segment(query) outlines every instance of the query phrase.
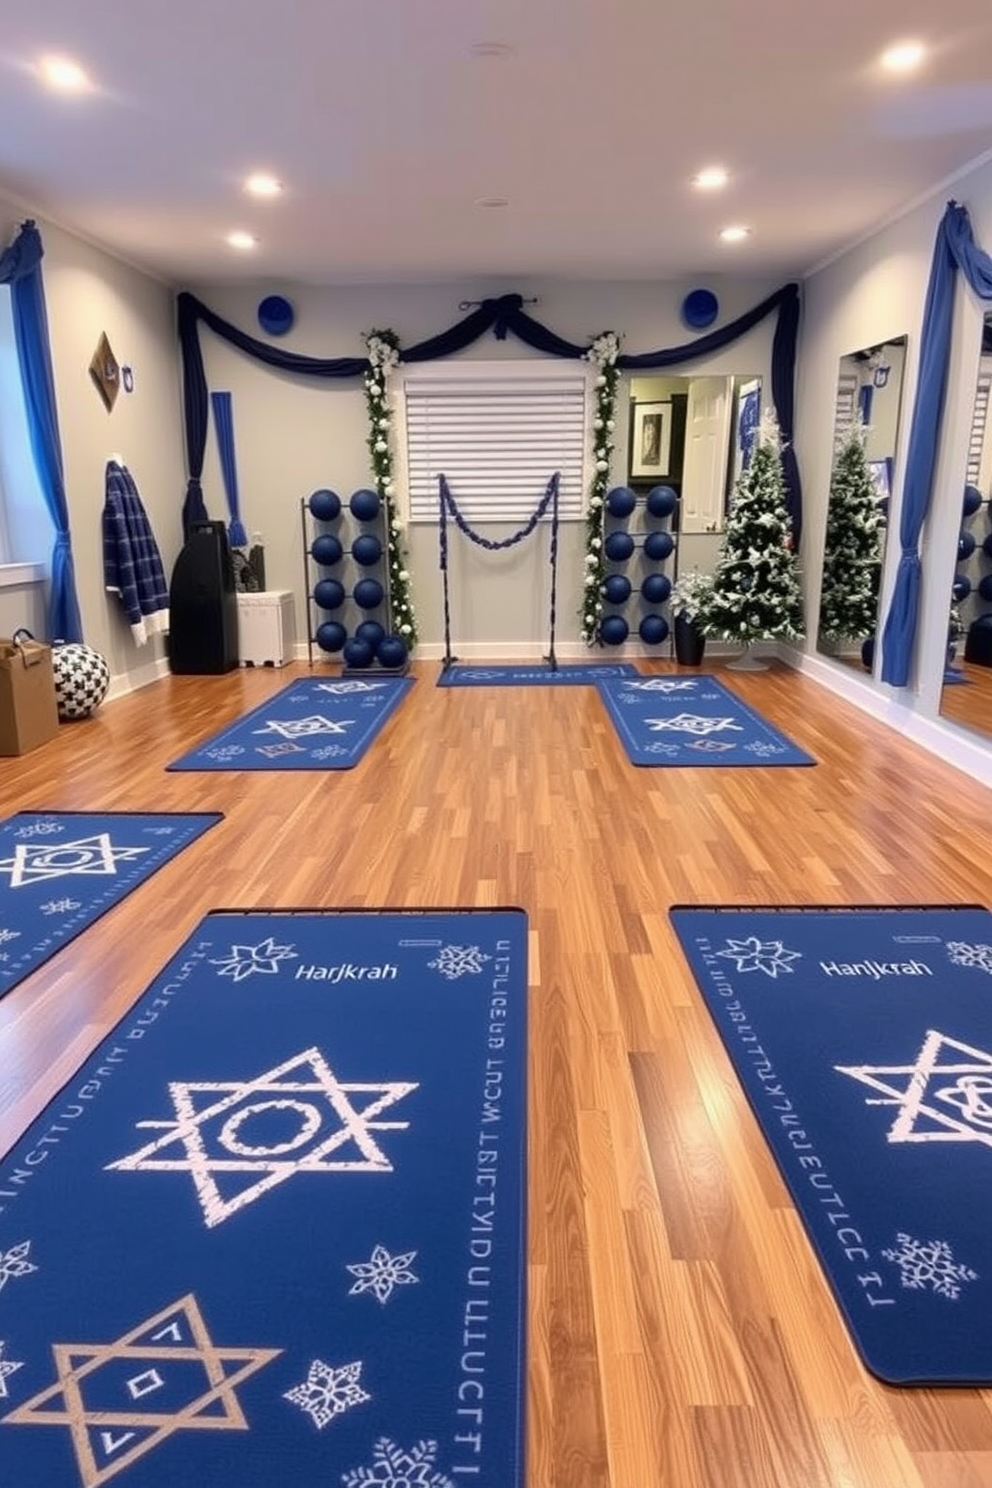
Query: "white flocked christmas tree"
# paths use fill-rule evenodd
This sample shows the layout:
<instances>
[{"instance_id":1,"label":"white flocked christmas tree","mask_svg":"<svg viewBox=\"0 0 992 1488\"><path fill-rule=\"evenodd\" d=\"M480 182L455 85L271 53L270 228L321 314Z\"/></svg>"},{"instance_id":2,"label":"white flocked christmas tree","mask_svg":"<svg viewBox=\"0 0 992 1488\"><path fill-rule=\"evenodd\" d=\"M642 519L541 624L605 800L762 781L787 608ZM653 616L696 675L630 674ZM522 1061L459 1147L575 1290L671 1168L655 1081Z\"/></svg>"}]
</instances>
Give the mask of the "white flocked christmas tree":
<instances>
[{"instance_id":1,"label":"white flocked christmas tree","mask_svg":"<svg viewBox=\"0 0 992 1488\"><path fill-rule=\"evenodd\" d=\"M832 473L827 518L819 628L821 639L834 642L862 641L875 631L882 562L882 538L884 519L878 505L878 491L867 462L866 444L867 430L859 419L845 432L836 452Z\"/></svg>"},{"instance_id":2,"label":"white flocked christmas tree","mask_svg":"<svg viewBox=\"0 0 992 1488\"><path fill-rule=\"evenodd\" d=\"M746 648L758 640L795 638L803 633L803 611L798 559L794 550L781 461L781 439L774 415L765 412L750 463L737 480L731 502L723 543L714 576L713 593L706 607L705 634L744 644Z\"/></svg>"}]
</instances>

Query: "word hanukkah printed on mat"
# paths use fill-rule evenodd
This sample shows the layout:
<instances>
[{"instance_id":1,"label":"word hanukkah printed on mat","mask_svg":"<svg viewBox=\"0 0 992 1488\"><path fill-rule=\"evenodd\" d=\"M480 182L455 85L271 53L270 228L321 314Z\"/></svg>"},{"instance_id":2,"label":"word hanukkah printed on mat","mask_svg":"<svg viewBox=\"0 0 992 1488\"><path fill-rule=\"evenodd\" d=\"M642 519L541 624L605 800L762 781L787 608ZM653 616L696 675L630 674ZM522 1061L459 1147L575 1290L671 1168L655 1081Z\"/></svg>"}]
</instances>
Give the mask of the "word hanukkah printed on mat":
<instances>
[{"instance_id":1,"label":"word hanukkah printed on mat","mask_svg":"<svg viewBox=\"0 0 992 1488\"><path fill-rule=\"evenodd\" d=\"M992 1385L992 1045L992 914L983 908L733 909L675 907L670 915L698 985L789 1189L866 1366L892 1385Z\"/></svg>"},{"instance_id":2,"label":"word hanukkah printed on mat","mask_svg":"<svg viewBox=\"0 0 992 1488\"><path fill-rule=\"evenodd\" d=\"M173 771L344 770L356 766L384 724L413 685L413 678L379 678L359 679L339 677L320 680L311 678L295 682L166 768Z\"/></svg>"},{"instance_id":3,"label":"word hanukkah printed on mat","mask_svg":"<svg viewBox=\"0 0 992 1488\"><path fill-rule=\"evenodd\" d=\"M149 988L0 1165L0 1478L15 1488L244 1488L427 1485L431 1488L523 1488L527 923L520 909L441 911L217 911L209 914Z\"/></svg>"},{"instance_id":4,"label":"word hanukkah printed on mat","mask_svg":"<svg viewBox=\"0 0 992 1488\"><path fill-rule=\"evenodd\" d=\"M592 685L604 679L639 675L637 668L630 663L601 663L597 664L519 665L475 666L456 664L442 670L436 683L440 687L469 686L517 686Z\"/></svg>"},{"instance_id":5,"label":"word hanukkah printed on mat","mask_svg":"<svg viewBox=\"0 0 992 1488\"><path fill-rule=\"evenodd\" d=\"M20 812L0 824L0 997L10 990L221 819L221 814L31 812Z\"/></svg>"},{"instance_id":6,"label":"word hanukkah printed on mat","mask_svg":"<svg viewBox=\"0 0 992 1488\"><path fill-rule=\"evenodd\" d=\"M758 766L811 765L816 762L711 675L690 677L656 675L601 682L598 690L632 764L646 766Z\"/></svg>"}]
</instances>

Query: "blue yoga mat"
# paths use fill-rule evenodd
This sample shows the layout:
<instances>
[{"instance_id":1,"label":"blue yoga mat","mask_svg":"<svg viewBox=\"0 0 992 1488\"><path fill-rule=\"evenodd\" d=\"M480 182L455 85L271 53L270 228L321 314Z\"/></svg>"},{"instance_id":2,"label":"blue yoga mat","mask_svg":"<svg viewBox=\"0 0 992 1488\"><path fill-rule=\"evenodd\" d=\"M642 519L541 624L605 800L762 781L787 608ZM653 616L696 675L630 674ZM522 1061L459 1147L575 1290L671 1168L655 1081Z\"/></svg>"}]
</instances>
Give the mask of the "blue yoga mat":
<instances>
[{"instance_id":1,"label":"blue yoga mat","mask_svg":"<svg viewBox=\"0 0 992 1488\"><path fill-rule=\"evenodd\" d=\"M756 766L811 765L816 762L712 676L704 675L693 678L652 676L601 682L598 690L632 764L647 766Z\"/></svg>"},{"instance_id":2,"label":"blue yoga mat","mask_svg":"<svg viewBox=\"0 0 992 1488\"><path fill-rule=\"evenodd\" d=\"M710 909L677 907L671 917L699 986L791 1192L866 1366L893 1385L987 1385L992 1381L992 1079L992 916L984 908L856 909Z\"/></svg>"},{"instance_id":3,"label":"blue yoga mat","mask_svg":"<svg viewBox=\"0 0 992 1488\"><path fill-rule=\"evenodd\" d=\"M22 812L0 823L0 996L5 994L222 818L220 813L172 814Z\"/></svg>"},{"instance_id":4,"label":"blue yoga mat","mask_svg":"<svg viewBox=\"0 0 992 1488\"><path fill-rule=\"evenodd\" d=\"M440 673L437 683L438 687L471 686L537 686L592 685L604 679L638 675L637 667L627 663L602 663L598 664L560 664L553 670L550 665L486 666L453 665Z\"/></svg>"},{"instance_id":5,"label":"blue yoga mat","mask_svg":"<svg viewBox=\"0 0 992 1488\"><path fill-rule=\"evenodd\" d=\"M526 1150L526 917L519 909L445 912L219 911L208 915L153 984L0 1165L0 1464L10 1488L247 1488L411 1485L522 1488Z\"/></svg>"},{"instance_id":6,"label":"blue yoga mat","mask_svg":"<svg viewBox=\"0 0 992 1488\"><path fill-rule=\"evenodd\" d=\"M166 768L175 771L343 770L356 766L392 712L397 708L413 685L413 678L342 678L330 680L305 679L292 684Z\"/></svg>"}]
</instances>

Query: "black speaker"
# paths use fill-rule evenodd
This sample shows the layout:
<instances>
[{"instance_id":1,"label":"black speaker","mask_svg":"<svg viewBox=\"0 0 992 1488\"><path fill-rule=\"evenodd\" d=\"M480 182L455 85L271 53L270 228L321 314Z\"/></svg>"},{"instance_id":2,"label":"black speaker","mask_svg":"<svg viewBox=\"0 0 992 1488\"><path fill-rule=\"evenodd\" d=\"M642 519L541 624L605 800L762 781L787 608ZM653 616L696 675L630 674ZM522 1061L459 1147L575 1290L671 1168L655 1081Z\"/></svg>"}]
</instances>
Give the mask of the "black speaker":
<instances>
[{"instance_id":1,"label":"black speaker","mask_svg":"<svg viewBox=\"0 0 992 1488\"><path fill-rule=\"evenodd\" d=\"M238 667L238 611L233 566L225 526L220 521L194 524L173 568L170 584L169 666L174 674L218 674Z\"/></svg>"}]
</instances>

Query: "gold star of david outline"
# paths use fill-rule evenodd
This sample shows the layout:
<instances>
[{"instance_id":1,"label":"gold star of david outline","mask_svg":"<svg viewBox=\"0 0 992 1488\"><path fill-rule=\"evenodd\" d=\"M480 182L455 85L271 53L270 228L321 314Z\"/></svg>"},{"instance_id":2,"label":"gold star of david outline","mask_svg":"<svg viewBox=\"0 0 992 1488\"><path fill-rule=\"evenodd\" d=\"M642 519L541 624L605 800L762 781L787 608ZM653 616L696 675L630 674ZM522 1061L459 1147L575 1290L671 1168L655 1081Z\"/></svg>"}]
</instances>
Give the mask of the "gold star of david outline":
<instances>
[{"instance_id":1,"label":"gold star of david outline","mask_svg":"<svg viewBox=\"0 0 992 1488\"><path fill-rule=\"evenodd\" d=\"M958 1083L965 1076L992 1076L992 1054L929 1029L915 1064L888 1066L835 1066L836 1070L882 1093L883 1099L866 1097L866 1105L895 1105L900 1110L887 1135L889 1143L959 1142L972 1141L992 1146L992 1132L983 1132L932 1104L927 1098L931 1080L947 1076L954 1076ZM943 1050L957 1051L966 1057L964 1061L940 1065L938 1061ZM927 1119L940 1129L916 1130L916 1122ZM881 1077L898 1075L907 1077L903 1088Z\"/></svg>"},{"instance_id":2,"label":"gold star of david outline","mask_svg":"<svg viewBox=\"0 0 992 1488\"><path fill-rule=\"evenodd\" d=\"M28 842L18 844L12 857L0 860L0 872L10 872L10 887L14 889L39 880L77 876L115 876L117 861L129 862L151 850L141 847L115 847L108 833L99 833L91 836L66 842L36 844ZM64 856L74 849L81 855L82 861L76 865L68 866L44 861Z\"/></svg>"},{"instance_id":3,"label":"gold star of david outline","mask_svg":"<svg viewBox=\"0 0 992 1488\"><path fill-rule=\"evenodd\" d=\"M186 1171L192 1176L208 1229L213 1227L298 1172L344 1171L393 1172L392 1164L371 1135L372 1130L406 1130L408 1121L378 1121L370 1119L418 1088L417 1082L339 1082L318 1048L313 1047L251 1080L226 1082L173 1082L168 1086L179 1120L170 1121L149 1120L137 1123L141 1127L164 1128L164 1134L137 1151L107 1165L106 1171ZM243 1104L250 1096L272 1094L276 1098L262 1105L292 1105L294 1096L321 1093L341 1122L339 1128L300 1158L278 1158L275 1154L212 1159L205 1148L201 1130L203 1123ZM212 1173L257 1172L267 1174L228 1201L222 1197ZM229 1092L197 1113L191 1096L196 1092ZM328 1160L329 1156L351 1140L359 1147L361 1159ZM378 1093L378 1097L357 1112L348 1097L348 1093ZM165 1148L179 1141L186 1147L185 1158L155 1157ZM300 1066L308 1066L315 1079L292 1081L281 1078Z\"/></svg>"},{"instance_id":4,"label":"gold star of david outline","mask_svg":"<svg viewBox=\"0 0 992 1488\"><path fill-rule=\"evenodd\" d=\"M0 1424L32 1426L64 1425L70 1430L83 1488L98 1488L178 1430L248 1431L250 1427L233 1390L281 1354L281 1349L249 1348L220 1348L212 1342L194 1294L188 1294L110 1343L98 1345L58 1343L52 1345L59 1382L49 1386L0 1419ZM146 1363L157 1360L202 1361L210 1387L181 1410L166 1415L146 1410L87 1412L80 1387L85 1378L109 1362L132 1359ZM100 1428L108 1434L111 1427L151 1430L144 1438L109 1465L99 1466L91 1442L91 1428ZM159 1346L135 1341L181 1315L185 1318L194 1345ZM218 1401L223 1402L224 1413L203 1418L201 1413ZM44 1409L47 1403L62 1395L64 1402L63 1410ZM225 1376L224 1362L240 1364L234 1372Z\"/></svg>"}]
</instances>

